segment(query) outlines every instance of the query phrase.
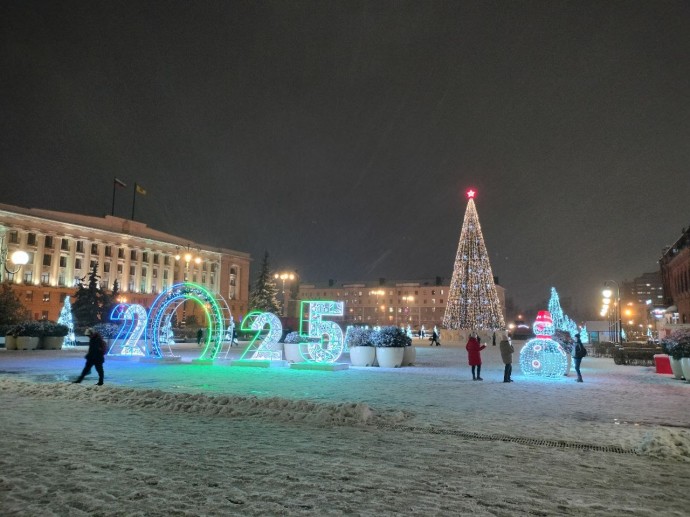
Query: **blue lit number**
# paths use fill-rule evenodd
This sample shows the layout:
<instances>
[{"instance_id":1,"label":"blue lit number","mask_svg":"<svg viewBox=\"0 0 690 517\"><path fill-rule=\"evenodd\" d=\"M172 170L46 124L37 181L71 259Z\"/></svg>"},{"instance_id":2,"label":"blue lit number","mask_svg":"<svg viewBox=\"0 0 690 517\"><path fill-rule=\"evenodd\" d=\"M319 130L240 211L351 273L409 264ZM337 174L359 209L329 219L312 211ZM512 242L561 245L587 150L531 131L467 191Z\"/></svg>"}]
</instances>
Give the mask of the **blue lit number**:
<instances>
[{"instance_id":1,"label":"blue lit number","mask_svg":"<svg viewBox=\"0 0 690 517\"><path fill-rule=\"evenodd\" d=\"M342 316L344 312L344 306L343 302L326 301L310 301L308 302L302 302L304 311L304 304L309 304L309 313L308 320L309 330L307 336L318 341L310 341L307 346L309 358L303 356L306 361L310 360L316 362L324 363L337 361L342 354L344 342L342 329L339 325L332 321L323 321L322 316Z\"/></svg>"},{"instance_id":2,"label":"blue lit number","mask_svg":"<svg viewBox=\"0 0 690 517\"><path fill-rule=\"evenodd\" d=\"M246 350L242 355L240 359L244 359L247 354L253 352L252 356L248 359L255 360L282 360L282 351L279 342L282 332L282 325L278 317L271 313L251 312L243 320L241 326L241 330L245 332L255 331L255 334ZM268 331L260 341L258 345L255 343L259 340L266 325L268 325Z\"/></svg>"},{"instance_id":3,"label":"blue lit number","mask_svg":"<svg viewBox=\"0 0 690 517\"><path fill-rule=\"evenodd\" d=\"M112 345L107 355L118 355L112 352L119 340L123 341L119 355L132 356L141 356L145 355L144 350L137 344L145 329L147 318L146 310L140 305L136 305L118 304L112 312L110 320L115 321L123 321L123 324Z\"/></svg>"}]
</instances>

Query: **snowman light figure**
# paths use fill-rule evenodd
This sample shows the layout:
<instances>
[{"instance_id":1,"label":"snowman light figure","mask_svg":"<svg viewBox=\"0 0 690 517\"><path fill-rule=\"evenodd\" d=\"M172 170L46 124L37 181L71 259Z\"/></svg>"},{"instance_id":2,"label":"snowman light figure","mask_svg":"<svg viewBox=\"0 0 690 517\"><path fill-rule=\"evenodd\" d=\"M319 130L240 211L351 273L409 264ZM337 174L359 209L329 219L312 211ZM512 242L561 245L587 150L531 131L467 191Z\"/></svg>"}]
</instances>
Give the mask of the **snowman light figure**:
<instances>
[{"instance_id":1,"label":"snowman light figure","mask_svg":"<svg viewBox=\"0 0 690 517\"><path fill-rule=\"evenodd\" d=\"M550 337L554 334L554 327L551 315L548 311L539 311L533 326L533 330L536 336L525 344L520 353L520 365L522 373L529 375L537 375L545 377L557 377L565 375L567 371L567 354L561 345Z\"/></svg>"}]
</instances>

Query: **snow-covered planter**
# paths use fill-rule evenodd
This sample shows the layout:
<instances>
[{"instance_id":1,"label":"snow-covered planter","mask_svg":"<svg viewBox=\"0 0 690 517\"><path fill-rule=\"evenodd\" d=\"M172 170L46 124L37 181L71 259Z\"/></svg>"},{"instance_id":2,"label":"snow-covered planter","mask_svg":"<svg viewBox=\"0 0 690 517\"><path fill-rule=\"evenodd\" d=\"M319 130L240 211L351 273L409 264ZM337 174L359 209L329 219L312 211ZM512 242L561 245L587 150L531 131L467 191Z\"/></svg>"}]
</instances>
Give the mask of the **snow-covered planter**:
<instances>
[{"instance_id":1,"label":"snow-covered planter","mask_svg":"<svg viewBox=\"0 0 690 517\"><path fill-rule=\"evenodd\" d=\"M376 357L380 367L390 368L401 367L404 355L404 349L411 346L411 338L399 328L395 326L388 326L380 329L372 334L372 342L376 348Z\"/></svg>"},{"instance_id":2,"label":"snow-covered planter","mask_svg":"<svg viewBox=\"0 0 690 517\"><path fill-rule=\"evenodd\" d=\"M669 355L670 362L674 377L677 379L689 379L685 372L690 373L690 369L686 366L686 370L684 372L682 362L683 358L690 358L690 329L677 329L669 336L662 341L662 349Z\"/></svg>"},{"instance_id":3,"label":"snow-covered planter","mask_svg":"<svg viewBox=\"0 0 690 517\"><path fill-rule=\"evenodd\" d=\"M349 345L351 365L366 367L374 365L376 358L376 350L373 345L372 338L373 330L362 327L355 327L350 330Z\"/></svg>"},{"instance_id":4,"label":"snow-covered planter","mask_svg":"<svg viewBox=\"0 0 690 517\"><path fill-rule=\"evenodd\" d=\"M399 368L402 364L404 353L404 347L376 347L376 358L380 367L385 368Z\"/></svg>"},{"instance_id":5,"label":"snow-covered planter","mask_svg":"<svg viewBox=\"0 0 690 517\"><path fill-rule=\"evenodd\" d=\"M408 347L404 347L403 351L404 350L402 362L401 366L413 366L415 362L416 358L416 349L414 345Z\"/></svg>"},{"instance_id":6,"label":"snow-covered planter","mask_svg":"<svg viewBox=\"0 0 690 517\"><path fill-rule=\"evenodd\" d=\"M290 363L303 362L304 360L300 352L300 342L305 341L305 339L300 336L299 332L291 332L286 335L283 345L284 359Z\"/></svg>"}]
</instances>

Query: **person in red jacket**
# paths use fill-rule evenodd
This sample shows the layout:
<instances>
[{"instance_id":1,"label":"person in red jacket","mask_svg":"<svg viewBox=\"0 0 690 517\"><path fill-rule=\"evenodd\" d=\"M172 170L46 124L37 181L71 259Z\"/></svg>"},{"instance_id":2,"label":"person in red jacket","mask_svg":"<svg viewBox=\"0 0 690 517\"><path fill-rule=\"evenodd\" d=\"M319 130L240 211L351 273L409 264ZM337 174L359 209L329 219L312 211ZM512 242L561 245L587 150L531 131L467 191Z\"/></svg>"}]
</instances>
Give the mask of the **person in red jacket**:
<instances>
[{"instance_id":1,"label":"person in red jacket","mask_svg":"<svg viewBox=\"0 0 690 517\"><path fill-rule=\"evenodd\" d=\"M480 375L481 371L481 355L480 353L487 345L481 345L477 333L472 331L466 345L466 349L468 353L468 362L471 367L473 380L477 380L481 381L483 380Z\"/></svg>"}]
</instances>

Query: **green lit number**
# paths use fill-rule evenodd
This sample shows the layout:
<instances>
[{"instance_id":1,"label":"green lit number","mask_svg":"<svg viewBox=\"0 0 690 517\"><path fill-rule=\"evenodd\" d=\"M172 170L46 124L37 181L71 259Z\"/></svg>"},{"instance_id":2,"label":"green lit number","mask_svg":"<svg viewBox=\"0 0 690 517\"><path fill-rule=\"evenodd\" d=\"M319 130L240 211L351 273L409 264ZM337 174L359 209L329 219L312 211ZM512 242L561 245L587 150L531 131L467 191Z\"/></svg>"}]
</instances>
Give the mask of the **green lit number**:
<instances>
[{"instance_id":1,"label":"green lit number","mask_svg":"<svg viewBox=\"0 0 690 517\"><path fill-rule=\"evenodd\" d=\"M302 315L300 322L300 334L311 339L307 346L308 357L305 357L302 351L304 347L299 347L304 359L308 361L321 362L335 362L342 355L344 342L342 328L333 321L323 321L322 316L342 316L344 311L344 302L326 301L303 301L301 305ZM304 333L303 324L308 324L308 333ZM305 316L305 308L308 308L308 316Z\"/></svg>"}]
</instances>

